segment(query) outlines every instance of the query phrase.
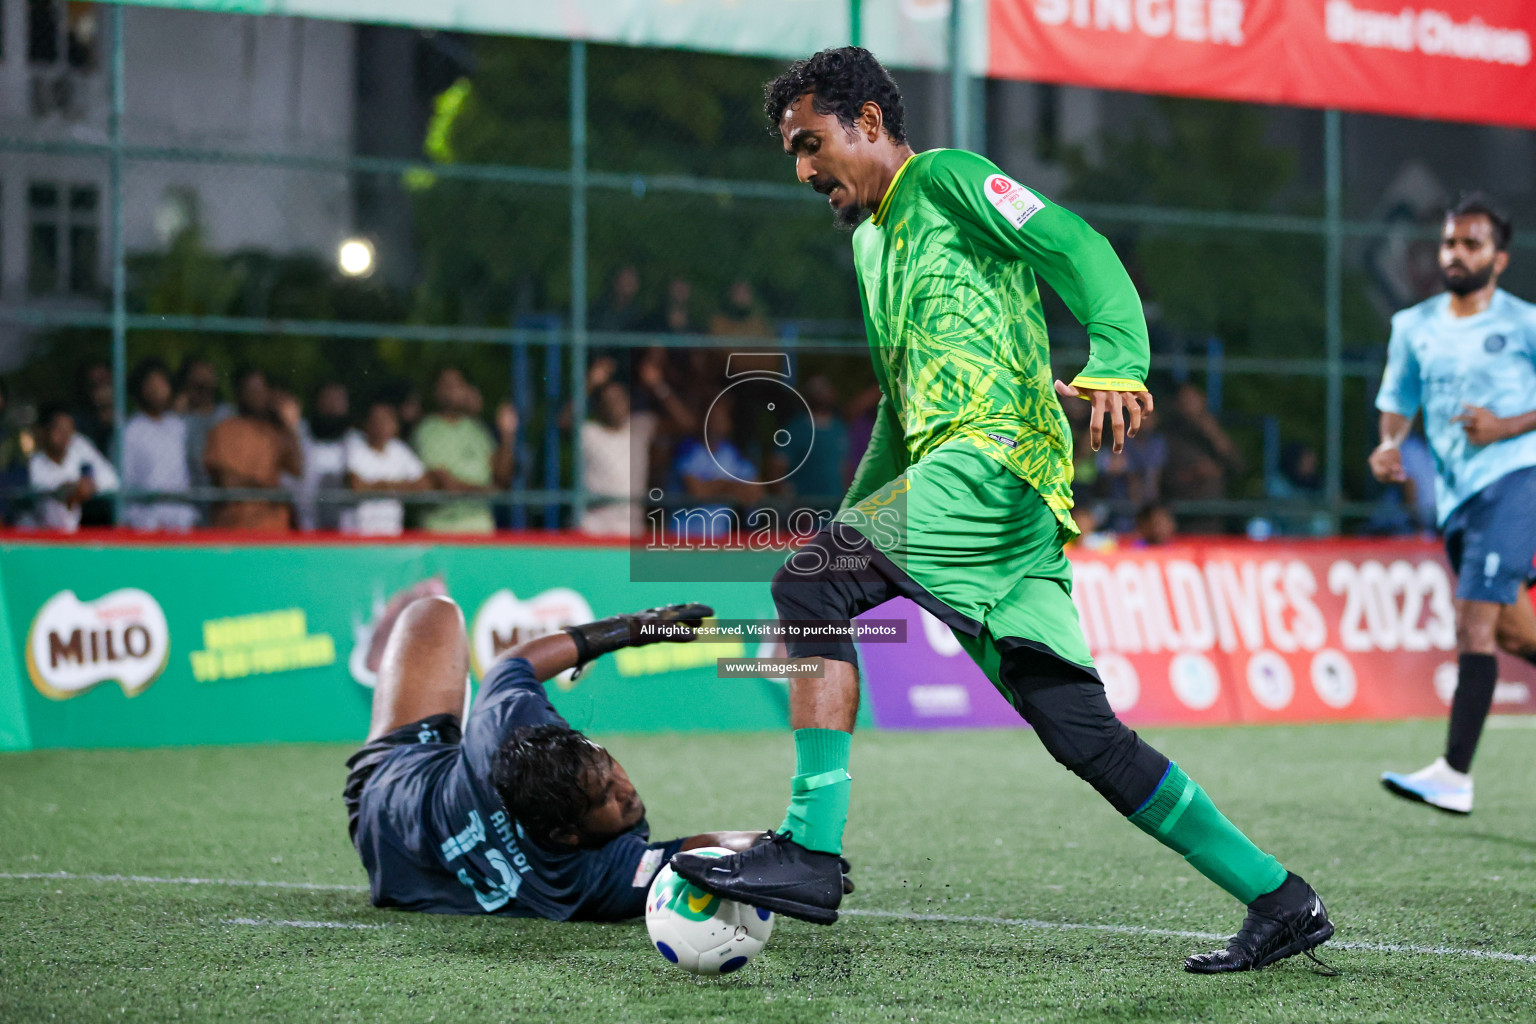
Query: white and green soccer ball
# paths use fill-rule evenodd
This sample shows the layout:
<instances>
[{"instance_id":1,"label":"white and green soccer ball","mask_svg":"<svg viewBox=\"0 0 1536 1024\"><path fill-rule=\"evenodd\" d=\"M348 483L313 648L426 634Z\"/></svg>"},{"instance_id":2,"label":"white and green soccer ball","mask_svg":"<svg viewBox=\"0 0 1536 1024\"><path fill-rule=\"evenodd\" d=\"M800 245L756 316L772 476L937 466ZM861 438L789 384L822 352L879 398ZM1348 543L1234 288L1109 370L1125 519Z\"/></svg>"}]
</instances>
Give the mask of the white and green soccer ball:
<instances>
[{"instance_id":1,"label":"white and green soccer ball","mask_svg":"<svg viewBox=\"0 0 1536 1024\"><path fill-rule=\"evenodd\" d=\"M773 930L773 913L709 894L674 873L669 865L664 865L655 877L648 894L645 919L651 943L667 961L691 973L710 975L733 973L743 967L762 950ZM689 851L702 856L728 856L733 852L724 848L710 847Z\"/></svg>"}]
</instances>

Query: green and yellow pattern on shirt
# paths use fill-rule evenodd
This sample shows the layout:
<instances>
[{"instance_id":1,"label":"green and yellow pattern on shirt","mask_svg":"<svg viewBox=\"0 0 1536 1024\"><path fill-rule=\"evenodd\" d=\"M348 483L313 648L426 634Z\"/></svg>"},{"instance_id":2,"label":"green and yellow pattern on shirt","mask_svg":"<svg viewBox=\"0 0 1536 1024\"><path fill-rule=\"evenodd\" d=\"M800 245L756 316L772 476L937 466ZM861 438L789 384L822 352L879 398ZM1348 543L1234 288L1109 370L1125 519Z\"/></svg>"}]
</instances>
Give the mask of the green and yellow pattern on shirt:
<instances>
[{"instance_id":1,"label":"green and yellow pattern on shirt","mask_svg":"<svg viewBox=\"0 0 1536 1024\"><path fill-rule=\"evenodd\" d=\"M1142 305L1129 277L1107 240L1075 215L1013 181L982 156L958 150L934 150L910 157L892 182L876 214L857 229L853 243L868 338L883 397L871 443L847 497L855 503L940 446L958 442L975 446L1036 489L1068 537L1076 533L1070 517L1072 470L1070 430L1055 392L1036 274L1050 284L1089 333L1090 363L1073 383L1102 389L1143 390L1150 357Z\"/></svg>"}]
</instances>

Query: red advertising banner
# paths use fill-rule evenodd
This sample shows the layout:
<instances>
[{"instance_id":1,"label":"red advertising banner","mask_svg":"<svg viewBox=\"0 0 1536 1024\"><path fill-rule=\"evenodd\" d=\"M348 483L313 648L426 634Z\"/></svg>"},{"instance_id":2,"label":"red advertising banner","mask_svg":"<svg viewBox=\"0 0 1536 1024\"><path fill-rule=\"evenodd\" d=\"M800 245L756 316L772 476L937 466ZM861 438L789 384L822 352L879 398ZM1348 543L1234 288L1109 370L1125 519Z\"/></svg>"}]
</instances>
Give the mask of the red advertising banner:
<instances>
[{"instance_id":1,"label":"red advertising banner","mask_svg":"<svg viewBox=\"0 0 1536 1024\"><path fill-rule=\"evenodd\" d=\"M990 0L988 73L993 76L1122 90L1316 107L1536 128L1536 73L1532 53L1536 30L1536 4L1522 0L1304 0Z\"/></svg>"},{"instance_id":2,"label":"red advertising banner","mask_svg":"<svg viewBox=\"0 0 1536 1024\"><path fill-rule=\"evenodd\" d=\"M1446 713L1456 684L1454 583L1437 545L1420 541L1321 541L1276 544L1213 540L1149 549L1073 553L1074 597L1087 639L1113 707L1128 722L1140 724L1213 724L1439 717ZM913 607L905 645L862 647L876 725L897 728L996 726L1021 724L942 625ZM1502 655L1494 712L1536 713L1536 670L1519 659ZM892 602L870 615L889 618L901 611Z\"/></svg>"}]
</instances>

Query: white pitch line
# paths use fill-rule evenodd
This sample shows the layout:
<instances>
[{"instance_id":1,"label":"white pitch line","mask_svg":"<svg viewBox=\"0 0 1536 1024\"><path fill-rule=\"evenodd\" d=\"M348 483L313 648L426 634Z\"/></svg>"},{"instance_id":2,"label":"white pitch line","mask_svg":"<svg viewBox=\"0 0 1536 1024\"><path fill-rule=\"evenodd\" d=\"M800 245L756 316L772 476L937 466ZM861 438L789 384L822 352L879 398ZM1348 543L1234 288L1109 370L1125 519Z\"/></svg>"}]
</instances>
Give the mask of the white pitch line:
<instances>
[{"instance_id":1,"label":"white pitch line","mask_svg":"<svg viewBox=\"0 0 1536 1024\"><path fill-rule=\"evenodd\" d=\"M902 920L973 924L1061 931L1092 931L1104 933L1223 941L1227 936L1221 934L1124 925L1060 922L994 917L854 909L840 911L842 915ZM1453 947L1347 941L1331 941L1319 948L1325 952L1329 949L1445 956L1462 956L1522 963L1536 963L1536 954L1524 954Z\"/></svg>"},{"instance_id":2,"label":"white pitch line","mask_svg":"<svg viewBox=\"0 0 1536 1024\"><path fill-rule=\"evenodd\" d=\"M1055 931L1090 931L1103 933L1219 941L1226 938L1224 934L1127 925L1063 922L986 916L851 909L840 911L843 916L912 921L984 925ZM368 891L366 886L320 883L101 874L78 874L67 872L37 873L0 873L0 880L58 880L176 885L202 885L364 893ZM1469 957L1517 963L1536 963L1536 955L1444 946L1346 941L1330 941L1322 949ZM363 925L332 922L270 921L259 919L235 919L225 923L298 927L380 928L387 925Z\"/></svg>"},{"instance_id":3,"label":"white pitch line","mask_svg":"<svg viewBox=\"0 0 1536 1024\"><path fill-rule=\"evenodd\" d=\"M367 886L316 883L182 877L162 877L112 874L78 874L67 872L46 873L0 873L0 879L33 880L73 880L108 883L117 882L176 885L199 885L288 889L317 891L368 892Z\"/></svg>"},{"instance_id":4,"label":"white pitch line","mask_svg":"<svg viewBox=\"0 0 1536 1024\"><path fill-rule=\"evenodd\" d=\"M328 921L280 920L257 918L235 918L222 921L228 925L321 929L376 930L388 927L383 924L352 923Z\"/></svg>"}]
</instances>

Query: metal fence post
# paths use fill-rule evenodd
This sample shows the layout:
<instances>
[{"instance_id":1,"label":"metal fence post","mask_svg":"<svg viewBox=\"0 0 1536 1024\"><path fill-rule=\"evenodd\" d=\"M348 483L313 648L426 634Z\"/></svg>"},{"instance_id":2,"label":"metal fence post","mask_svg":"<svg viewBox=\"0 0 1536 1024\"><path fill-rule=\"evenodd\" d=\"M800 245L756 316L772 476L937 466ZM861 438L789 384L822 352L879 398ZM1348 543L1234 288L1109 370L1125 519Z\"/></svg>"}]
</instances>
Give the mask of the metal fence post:
<instances>
[{"instance_id":1,"label":"metal fence post","mask_svg":"<svg viewBox=\"0 0 1536 1024\"><path fill-rule=\"evenodd\" d=\"M1342 497L1343 425L1343 335L1342 312L1343 238L1342 205L1343 196L1341 112L1336 109L1324 110L1325 230L1326 246L1325 267L1326 421L1325 496L1332 528L1337 531Z\"/></svg>"},{"instance_id":2,"label":"metal fence post","mask_svg":"<svg viewBox=\"0 0 1536 1024\"><path fill-rule=\"evenodd\" d=\"M571 159L570 210L571 232L571 305L570 312L572 353L569 371L571 393L572 511L571 528L579 526L586 510L586 495L584 486L582 428L586 418L587 322L588 295L587 180L587 54L585 41L575 40L570 45L570 137Z\"/></svg>"},{"instance_id":3,"label":"metal fence post","mask_svg":"<svg viewBox=\"0 0 1536 1024\"><path fill-rule=\"evenodd\" d=\"M110 8L110 35L111 39L108 132L111 149L109 156L110 254L112 282L111 333L111 358L113 381L113 406L114 428L109 456L118 471L120 486L113 499L114 520L121 522L123 507L122 491L127 485L122 479L122 441L127 412L126 281L123 203L123 127L125 67L123 33L124 16L121 5L113 4Z\"/></svg>"},{"instance_id":4,"label":"metal fence post","mask_svg":"<svg viewBox=\"0 0 1536 1024\"><path fill-rule=\"evenodd\" d=\"M963 14L964 0L951 0L948 25L949 31L949 61L951 100L951 146L956 149L969 149L970 107L970 83L965 57L964 20Z\"/></svg>"}]
</instances>

